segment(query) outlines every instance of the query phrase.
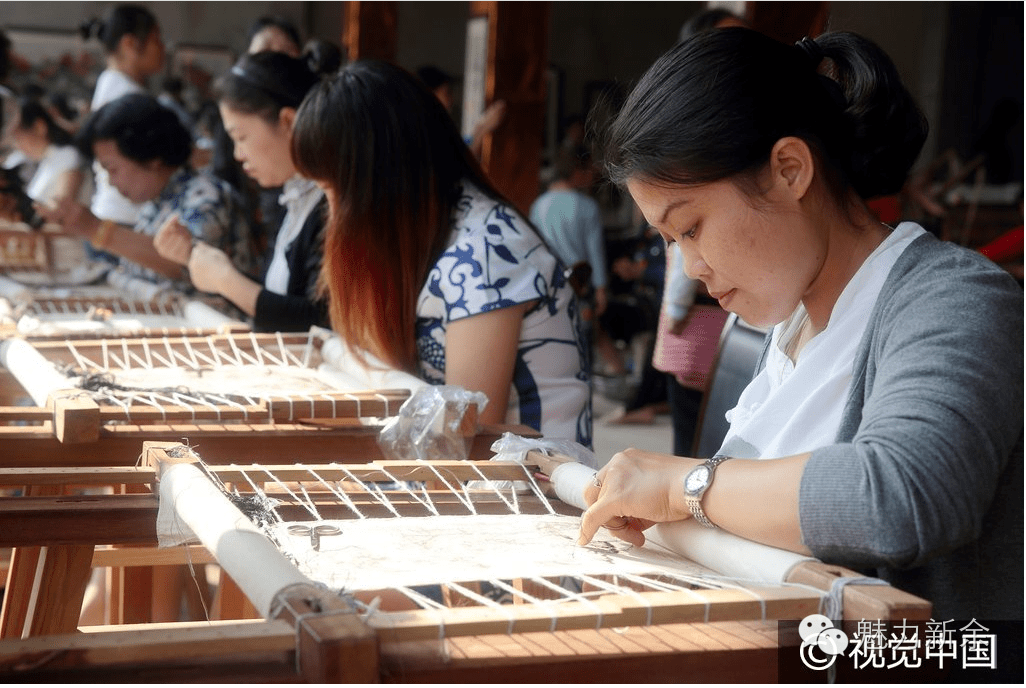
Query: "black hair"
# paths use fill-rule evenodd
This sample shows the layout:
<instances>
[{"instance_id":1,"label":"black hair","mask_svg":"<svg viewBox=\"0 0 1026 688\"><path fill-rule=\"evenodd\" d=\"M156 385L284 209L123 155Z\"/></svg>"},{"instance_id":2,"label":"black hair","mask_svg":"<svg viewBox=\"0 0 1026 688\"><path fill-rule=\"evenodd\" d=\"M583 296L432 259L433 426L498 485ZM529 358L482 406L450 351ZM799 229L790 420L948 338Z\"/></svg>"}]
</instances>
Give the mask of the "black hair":
<instances>
[{"instance_id":1,"label":"black hair","mask_svg":"<svg viewBox=\"0 0 1026 688\"><path fill-rule=\"evenodd\" d=\"M283 32L294 44L298 50L302 45L302 41L298 30L292 22L284 17L279 15L265 15L256 19L250 27L247 38L247 43L251 43L254 37L266 28L275 28Z\"/></svg>"},{"instance_id":2,"label":"black hair","mask_svg":"<svg viewBox=\"0 0 1026 688\"><path fill-rule=\"evenodd\" d=\"M80 31L83 38L87 40L92 37L97 37L103 45L108 54L116 52L122 38L126 35L133 35L141 42L145 41L158 26L156 18L149 10L142 6L126 4L113 7L102 20L95 18L81 24Z\"/></svg>"},{"instance_id":3,"label":"black hair","mask_svg":"<svg viewBox=\"0 0 1026 688\"><path fill-rule=\"evenodd\" d=\"M192 136L172 110L162 105L152 96L136 93L126 95L108 103L90 115L77 134L75 142L84 155L93 158L93 145L99 141L114 141L122 156L142 164L157 158L170 167L179 167L187 162L192 152Z\"/></svg>"},{"instance_id":4,"label":"black hair","mask_svg":"<svg viewBox=\"0 0 1026 688\"><path fill-rule=\"evenodd\" d=\"M817 157L833 190L841 197L851 188L864 199L899 191L926 138L928 124L885 53L869 40L847 32L830 33L791 47L746 28L725 28L700 33L668 50L642 77L608 130L605 142L606 169L612 182L621 185L633 177L669 184L700 184L731 178L743 183L764 166L776 141L792 135L805 141Z\"/></svg>"},{"instance_id":5,"label":"black hair","mask_svg":"<svg viewBox=\"0 0 1026 688\"><path fill-rule=\"evenodd\" d=\"M312 71L319 74L330 74L336 72L341 68L343 61L343 53L341 47L333 42L321 39L311 39L303 46L303 55Z\"/></svg>"},{"instance_id":6,"label":"black hair","mask_svg":"<svg viewBox=\"0 0 1026 688\"><path fill-rule=\"evenodd\" d=\"M420 67L417 71L417 77L426 85L429 90L433 91L443 85L447 84L451 84L455 81L450 74L433 65L427 65Z\"/></svg>"},{"instance_id":7,"label":"black hair","mask_svg":"<svg viewBox=\"0 0 1026 688\"><path fill-rule=\"evenodd\" d=\"M10 67L10 56L11 42L5 31L0 30L0 83L5 82L9 75Z\"/></svg>"},{"instance_id":8,"label":"black hair","mask_svg":"<svg viewBox=\"0 0 1026 688\"><path fill-rule=\"evenodd\" d=\"M243 55L230 70L216 81L213 90L214 99L244 113L259 115L270 121L275 120L283 107L298 108L309 91L320 79L325 66L310 59L296 58L276 51L264 51L256 53Z\"/></svg>"},{"instance_id":9,"label":"black hair","mask_svg":"<svg viewBox=\"0 0 1026 688\"><path fill-rule=\"evenodd\" d=\"M18 128L26 129L32 126L38 121L43 121L46 127L46 136L50 143L60 146L69 145L72 141L72 135L56 123L40 99L32 97L23 97L18 100L19 112Z\"/></svg>"}]
</instances>

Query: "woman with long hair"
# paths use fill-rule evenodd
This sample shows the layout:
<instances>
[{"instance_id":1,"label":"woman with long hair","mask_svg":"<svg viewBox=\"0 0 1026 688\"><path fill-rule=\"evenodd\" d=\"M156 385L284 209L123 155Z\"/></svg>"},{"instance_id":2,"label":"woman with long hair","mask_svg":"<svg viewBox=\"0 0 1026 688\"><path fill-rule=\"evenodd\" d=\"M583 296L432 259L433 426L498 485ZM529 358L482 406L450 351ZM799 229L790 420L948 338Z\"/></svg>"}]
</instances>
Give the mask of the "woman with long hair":
<instances>
[{"instance_id":1,"label":"woman with long hair","mask_svg":"<svg viewBox=\"0 0 1026 688\"><path fill-rule=\"evenodd\" d=\"M293 133L293 155L299 172L324 187L331 207L325 237L323 282L330 295L331 324L355 351L438 384L456 385L485 394L489 400L480 417L483 422L519 422L541 430L545 436L572 439L591 445L590 388L576 302L562 266L531 225L493 187L461 137L447 111L417 78L396 66L374 61L357 61L313 89L298 112Z\"/></svg>"}]
</instances>

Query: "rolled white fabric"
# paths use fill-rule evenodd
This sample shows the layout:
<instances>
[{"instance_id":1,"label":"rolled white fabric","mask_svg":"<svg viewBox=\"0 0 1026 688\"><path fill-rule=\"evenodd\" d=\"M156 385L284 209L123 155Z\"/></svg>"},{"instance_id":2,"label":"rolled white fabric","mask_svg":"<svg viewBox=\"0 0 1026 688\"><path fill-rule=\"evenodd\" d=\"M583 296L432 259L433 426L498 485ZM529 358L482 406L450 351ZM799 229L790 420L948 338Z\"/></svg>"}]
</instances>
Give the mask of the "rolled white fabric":
<instances>
[{"instance_id":1,"label":"rolled white fabric","mask_svg":"<svg viewBox=\"0 0 1026 688\"><path fill-rule=\"evenodd\" d=\"M806 556L747 540L720 529L708 528L691 519L683 521L658 524L646 531L646 537L649 542L666 548L726 576L751 581L779 584L785 582L789 573L796 564L815 559Z\"/></svg>"},{"instance_id":2,"label":"rolled white fabric","mask_svg":"<svg viewBox=\"0 0 1026 688\"><path fill-rule=\"evenodd\" d=\"M312 582L281 554L277 547L192 464L183 463L172 466L161 475L158 520L158 541L162 547L173 546L196 538L214 555L222 567L240 587L259 612L266 618L277 593L291 585Z\"/></svg>"},{"instance_id":3,"label":"rolled white fabric","mask_svg":"<svg viewBox=\"0 0 1026 688\"><path fill-rule=\"evenodd\" d=\"M236 321L206 304L198 301L187 301L184 306L184 315L188 326L203 329L214 329L222 325Z\"/></svg>"},{"instance_id":4,"label":"rolled white fabric","mask_svg":"<svg viewBox=\"0 0 1026 688\"><path fill-rule=\"evenodd\" d=\"M24 339L8 339L0 343L0 362L19 382L38 407L46 407L49 396L52 392L75 388L77 378L69 378L56 370L53 364L49 361Z\"/></svg>"},{"instance_id":5,"label":"rolled white fabric","mask_svg":"<svg viewBox=\"0 0 1026 688\"><path fill-rule=\"evenodd\" d=\"M568 462L559 465L553 471L550 480L557 495L563 502L579 508L583 511L589 508L584 499L584 489L593 482L597 471L583 464L574 462Z\"/></svg>"}]
</instances>

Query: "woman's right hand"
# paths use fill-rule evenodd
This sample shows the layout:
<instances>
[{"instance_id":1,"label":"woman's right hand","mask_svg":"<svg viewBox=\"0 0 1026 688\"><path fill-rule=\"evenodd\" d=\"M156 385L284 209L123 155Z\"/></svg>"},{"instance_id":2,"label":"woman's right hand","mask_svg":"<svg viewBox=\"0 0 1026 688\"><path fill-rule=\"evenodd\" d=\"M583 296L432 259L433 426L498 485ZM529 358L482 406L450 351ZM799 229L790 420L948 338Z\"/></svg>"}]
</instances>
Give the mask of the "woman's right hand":
<instances>
[{"instance_id":1,"label":"woman's right hand","mask_svg":"<svg viewBox=\"0 0 1026 688\"><path fill-rule=\"evenodd\" d=\"M691 514L683 501L683 480L685 475L702 461L635 449L628 449L613 456L596 476L596 484L587 487L584 494L585 501L591 505L582 516L579 544L588 544L600 527L606 527L614 535L637 546L643 545L645 541L644 530L656 523L686 520Z\"/></svg>"},{"instance_id":2,"label":"woman's right hand","mask_svg":"<svg viewBox=\"0 0 1026 688\"><path fill-rule=\"evenodd\" d=\"M172 215L159 229L153 240L154 246L159 255L166 259L181 265L188 265L193 248L193 235L179 221L177 215Z\"/></svg>"}]
</instances>

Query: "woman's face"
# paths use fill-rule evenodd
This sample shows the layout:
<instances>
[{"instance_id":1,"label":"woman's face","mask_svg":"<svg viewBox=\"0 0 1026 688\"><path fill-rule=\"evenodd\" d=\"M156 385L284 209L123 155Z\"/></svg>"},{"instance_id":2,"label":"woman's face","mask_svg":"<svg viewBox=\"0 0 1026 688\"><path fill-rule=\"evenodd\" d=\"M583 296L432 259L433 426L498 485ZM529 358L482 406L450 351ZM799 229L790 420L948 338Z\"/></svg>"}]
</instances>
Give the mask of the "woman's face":
<instances>
[{"instance_id":1,"label":"woman's face","mask_svg":"<svg viewBox=\"0 0 1026 688\"><path fill-rule=\"evenodd\" d=\"M126 157L121 153L115 141L111 140L99 140L93 143L93 152L95 157L108 173L110 182L121 194L134 203L142 203L156 198L166 185L172 171L159 158L141 163Z\"/></svg>"},{"instance_id":2,"label":"woman's face","mask_svg":"<svg viewBox=\"0 0 1026 688\"><path fill-rule=\"evenodd\" d=\"M221 103L219 107L226 132L234 143L234 157L241 163L246 174L255 180L261 187L270 188L280 186L295 174L290 148L292 123L296 112L290 108L283 108L274 123L257 114L241 112Z\"/></svg>"},{"instance_id":3,"label":"woman's face","mask_svg":"<svg viewBox=\"0 0 1026 688\"><path fill-rule=\"evenodd\" d=\"M16 123L11 132L15 146L31 160L41 160L44 155L49 144L46 125L43 120L38 119L31 125L23 127L20 121Z\"/></svg>"},{"instance_id":4,"label":"woman's face","mask_svg":"<svg viewBox=\"0 0 1026 688\"><path fill-rule=\"evenodd\" d=\"M159 27L155 27L143 42L135 41L130 43L132 52L131 56L137 70L144 75L150 76L158 73L163 69L165 58L165 49L160 32Z\"/></svg>"},{"instance_id":5,"label":"woman's face","mask_svg":"<svg viewBox=\"0 0 1026 688\"><path fill-rule=\"evenodd\" d=\"M631 179L626 186L649 223L667 239L679 243L687 276L703 281L724 309L735 313L755 326L771 326L789 317L820 274L827 248L824 233L803 218L792 202L772 190L756 199L749 198L731 180L691 186L670 186Z\"/></svg>"}]
</instances>

